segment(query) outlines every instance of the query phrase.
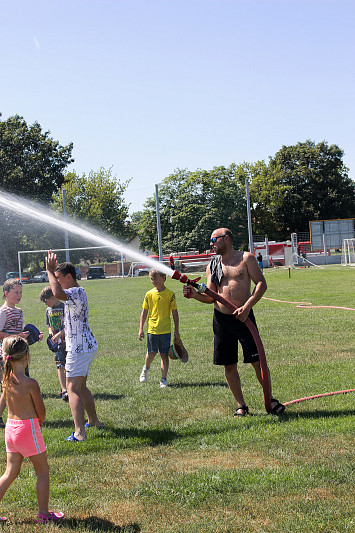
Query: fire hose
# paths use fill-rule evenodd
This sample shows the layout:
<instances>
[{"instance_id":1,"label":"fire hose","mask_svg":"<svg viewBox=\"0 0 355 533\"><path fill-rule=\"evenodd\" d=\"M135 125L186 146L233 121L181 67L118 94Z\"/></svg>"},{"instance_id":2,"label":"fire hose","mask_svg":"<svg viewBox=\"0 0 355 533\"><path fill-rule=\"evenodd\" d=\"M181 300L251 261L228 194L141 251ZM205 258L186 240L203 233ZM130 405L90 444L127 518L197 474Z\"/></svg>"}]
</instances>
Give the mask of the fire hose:
<instances>
[{"instance_id":1,"label":"fire hose","mask_svg":"<svg viewBox=\"0 0 355 533\"><path fill-rule=\"evenodd\" d=\"M261 372L264 403L267 412L270 413L272 409L271 406L271 395L268 370L264 348L259 334L257 329L251 320L248 317L244 323L245 323L253 337L255 343L257 347L259 356ZM191 281L185 274L180 274L177 270L173 270L172 279L178 280L182 283L193 286L200 294L206 294L215 300L218 301L234 312L238 309L233 303L209 288L203 283L197 283L201 278L197 278ZM351 392L355 392L355 389L344 390L320 394L293 400L288 402L284 402L285 406L309 400L340 394L345 394ZM336 308L354 311L355 309L350 308L327 306L314 306L307 302L283 302L286 303L300 304L296 307L309 308ZM280 302L282 301L269 298L264 298ZM170 266L174 267L174 263L172 261Z\"/></svg>"},{"instance_id":2,"label":"fire hose","mask_svg":"<svg viewBox=\"0 0 355 533\"><path fill-rule=\"evenodd\" d=\"M269 376L265 353L261 339L257 329L251 320L248 317L245 322L244 322L252 335L258 351L260 363L262 383L264 402L265 408L268 413L270 413L272 409L271 404L271 394L269 380ZM214 291L210 289L204 284L198 284L199 278L191 281L185 274L181 274L175 269L171 278L192 286L201 294L203 293L218 301L234 312L238 309L235 305Z\"/></svg>"}]
</instances>

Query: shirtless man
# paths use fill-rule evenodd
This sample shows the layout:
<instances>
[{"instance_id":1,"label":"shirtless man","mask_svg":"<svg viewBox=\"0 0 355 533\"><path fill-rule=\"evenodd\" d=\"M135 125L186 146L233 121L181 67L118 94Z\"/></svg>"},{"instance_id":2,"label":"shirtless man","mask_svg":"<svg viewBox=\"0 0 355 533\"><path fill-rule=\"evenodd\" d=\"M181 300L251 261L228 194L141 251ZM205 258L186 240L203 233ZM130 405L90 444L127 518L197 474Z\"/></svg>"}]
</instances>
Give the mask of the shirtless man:
<instances>
[{"instance_id":1,"label":"shirtless man","mask_svg":"<svg viewBox=\"0 0 355 533\"><path fill-rule=\"evenodd\" d=\"M234 414L235 417L245 416L248 412L248 408L244 400L237 366L238 358L238 339L242 346L245 363L251 363L255 370L258 381L262 384L261 370L258 352L252 334L244 323L248 317L256 325L252 307L261 299L267 288L266 281L254 256L250 252L237 251L233 249L233 234L226 228L218 228L212 232L210 242L216 254L207 269L207 287L225 298L238 307L234 313L230 309L206 294L200 294L192 286L184 286L183 291L184 295L209 304L214 303L213 329L214 333L214 365L224 365L226 381L237 403L237 408ZM272 414L280 414L285 410L285 406L271 396ZM251 294L251 281L255 282L255 288ZM270 382L270 375L268 369L268 377Z\"/></svg>"}]
</instances>

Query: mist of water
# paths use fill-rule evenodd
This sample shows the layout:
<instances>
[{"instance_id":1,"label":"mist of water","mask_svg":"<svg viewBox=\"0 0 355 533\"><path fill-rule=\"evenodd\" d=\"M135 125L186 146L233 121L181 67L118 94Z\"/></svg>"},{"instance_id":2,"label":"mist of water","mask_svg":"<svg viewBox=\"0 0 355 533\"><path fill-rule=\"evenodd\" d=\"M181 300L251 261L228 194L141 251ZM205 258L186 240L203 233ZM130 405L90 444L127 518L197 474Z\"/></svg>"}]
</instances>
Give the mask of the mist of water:
<instances>
[{"instance_id":1,"label":"mist of water","mask_svg":"<svg viewBox=\"0 0 355 533\"><path fill-rule=\"evenodd\" d=\"M14 212L22 217L33 219L37 222L56 227L57 229L71 233L100 245L107 246L112 249L143 263L149 267L154 268L167 275L172 277L173 272L169 267L137 251L130 248L119 241L89 226L79 226L77 221L72 221L54 213L49 209L14 195L0 191L0 204L5 210L9 210Z\"/></svg>"}]
</instances>

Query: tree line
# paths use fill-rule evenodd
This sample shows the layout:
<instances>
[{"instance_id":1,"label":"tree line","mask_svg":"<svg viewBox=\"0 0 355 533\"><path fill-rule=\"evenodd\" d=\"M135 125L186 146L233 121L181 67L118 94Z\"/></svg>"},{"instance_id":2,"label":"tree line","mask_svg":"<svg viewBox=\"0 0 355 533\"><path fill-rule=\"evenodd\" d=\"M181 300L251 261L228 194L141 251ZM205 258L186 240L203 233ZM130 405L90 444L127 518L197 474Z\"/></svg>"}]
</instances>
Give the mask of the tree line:
<instances>
[{"instance_id":1,"label":"tree line","mask_svg":"<svg viewBox=\"0 0 355 533\"><path fill-rule=\"evenodd\" d=\"M307 140L292 146L284 146L267 162L246 163L215 167L210 170L199 170L178 169L159 184L159 202L164 254L193 248L202 251L208 248L210 232L218 226L230 227L236 238L236 247L246 249L248 240L245 181L248 177L253 230L254 234L266 235L273 240L289 239L291 233L308 231L308 220L347 218L355 217L355 183L349 176L349 169L344 165L342 148L324 141L317 143ZM158 251L155 197L148 197L142 210L129 216L129 208L124 197L131 180L121 181L108 169L93 170L87 175L67 170L74 161L72 155L73 143L63 146L37 123L28 126L23 117L16 115L5 120L0 116L0 189L38 202L57 211L63 211L63 189L65 189L67 214L89 223L113 236L126 241L138 233L142 247ZM63 235L39 226L35 221L21 222L14 214L0 209L0 242L3 252L0 256L0 279L4 280L4 273L17 265L17 251L23 249L45 249L50 246L63 248ZM93 246L72 237L71 247ZM30 258L40 267L40 259ZM99 252L106 257L111 252Z\"/></svg>"}]
</instances>

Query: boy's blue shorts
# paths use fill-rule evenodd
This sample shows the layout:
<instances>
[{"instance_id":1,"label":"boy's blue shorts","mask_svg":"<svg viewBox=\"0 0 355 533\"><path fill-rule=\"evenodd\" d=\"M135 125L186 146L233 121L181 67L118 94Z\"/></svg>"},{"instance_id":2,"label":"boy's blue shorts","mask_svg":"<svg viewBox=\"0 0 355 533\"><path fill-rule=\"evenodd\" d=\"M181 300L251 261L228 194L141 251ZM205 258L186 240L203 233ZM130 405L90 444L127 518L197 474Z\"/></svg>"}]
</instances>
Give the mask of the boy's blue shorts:
<instances>
[{"instance_id":1,"label":"boy's blue shorts","mask_svg":"<svg viewBox=\"0 0 355 533\"><path fill-rule=\"evenodd\" d=\"M147 336L147 352L149 353L156 352L160 351L160 354L168 354L171 342L171 333L161 334L157 335L148 333Z\"/></svg>"}]
</instances>

